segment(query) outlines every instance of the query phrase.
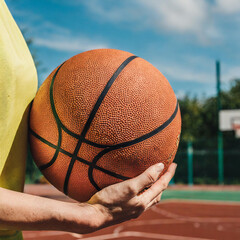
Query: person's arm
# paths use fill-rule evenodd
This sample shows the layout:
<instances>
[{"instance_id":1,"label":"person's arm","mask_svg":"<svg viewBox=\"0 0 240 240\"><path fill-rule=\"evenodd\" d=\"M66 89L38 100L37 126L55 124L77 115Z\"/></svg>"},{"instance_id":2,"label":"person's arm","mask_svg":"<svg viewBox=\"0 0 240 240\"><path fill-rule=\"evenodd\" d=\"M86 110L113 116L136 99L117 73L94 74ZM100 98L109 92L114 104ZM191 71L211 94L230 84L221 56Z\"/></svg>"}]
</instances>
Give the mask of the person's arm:
<instances>
[{"instance_id":1,"label":"person's arm","mask_svg":"<svg viewBox=\"0 0 240 240\"><path fill-rule=\"evenodd\" d=\"M158 164L149 168L143 173L137 177L120 183L109 186L98 192L86 203L68 203L17 192L12 191L0 188L0 228L23 230L55 230L82 233L90 233L107 226L113 225L137 217L148 208L159 202L163 191L167 188L169 182L175 173L176 166L173 162L165 174L158 178L163 169L163 164ZM142 194L142 190L150 186L152 186L146 190Z\"/></svg>"}]
</instances>

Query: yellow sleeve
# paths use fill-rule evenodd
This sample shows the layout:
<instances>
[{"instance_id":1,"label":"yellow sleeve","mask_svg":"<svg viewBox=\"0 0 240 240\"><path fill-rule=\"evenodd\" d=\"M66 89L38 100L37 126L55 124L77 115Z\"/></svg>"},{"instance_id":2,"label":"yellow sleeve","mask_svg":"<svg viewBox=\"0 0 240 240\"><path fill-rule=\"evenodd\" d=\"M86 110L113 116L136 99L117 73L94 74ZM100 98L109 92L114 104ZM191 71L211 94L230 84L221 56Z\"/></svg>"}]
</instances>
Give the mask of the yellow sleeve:
<instances>
[{"instance_id":1,"label":"yellow sleeve","mask_svg":"<svg viewBox=\"0 0 240 240\"><path fill-rule=\"evenodd\" d=\"M19 29L7 7L4 0L0 0L0 186L6 187L15 190L14 184L21 185L23 180L17 179L22 177L25 169L25 165L27 146L27 123L28 107L35 95L37 88L37 75L35 66L33 60L26 43ZM16 190L19 190L20 186L16 186Z\"/></svg>"}]
</instances>

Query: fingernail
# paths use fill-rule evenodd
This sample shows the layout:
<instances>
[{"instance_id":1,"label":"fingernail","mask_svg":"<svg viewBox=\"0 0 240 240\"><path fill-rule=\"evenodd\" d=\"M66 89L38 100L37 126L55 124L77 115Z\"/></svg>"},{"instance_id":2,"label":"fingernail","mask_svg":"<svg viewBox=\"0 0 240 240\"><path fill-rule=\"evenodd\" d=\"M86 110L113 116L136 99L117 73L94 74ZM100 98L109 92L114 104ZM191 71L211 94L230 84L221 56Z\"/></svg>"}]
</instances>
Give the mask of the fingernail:
<instances>
[{"instance_id":1,"label":"fingernail","mask_svg":"<svg viewBox=\"0 0 240 240\"><path fill-rule=\"evenodd\" d=\"M161 172L164 168L164 164L162 163L158 163L157 165L156 163L156 168L157 172Z\"/></svg>"},{"instance_id":2,"label":"fingernail","mask_svg":"<svg viewBox=\"0 0 240 240\"><path fill-rule=\"evenodd\" d=\"M178 164L174 163L173 163L176 171L177 166L177 165Z\"/></svg>"}]
</instances>

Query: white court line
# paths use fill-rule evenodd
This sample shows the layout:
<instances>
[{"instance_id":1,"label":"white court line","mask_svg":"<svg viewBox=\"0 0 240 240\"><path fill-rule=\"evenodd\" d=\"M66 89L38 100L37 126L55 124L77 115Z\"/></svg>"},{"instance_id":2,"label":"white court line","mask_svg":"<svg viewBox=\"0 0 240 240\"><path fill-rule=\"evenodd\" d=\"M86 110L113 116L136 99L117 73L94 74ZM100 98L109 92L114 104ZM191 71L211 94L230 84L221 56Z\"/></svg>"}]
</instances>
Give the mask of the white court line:
<instances>
[{"instance_id":1,"label":"white court line","mask_svg":"<svg viewBox=\"0 0 240 240\"><path fill-rule=\"evenodd\" d=\"M84 235L80 234L77 234L68 232L52 231L45 231L41 232L24 232L24 239L31 238L35 239L37 237L57 236L64 235L70 235L77 238L80 238Z\"/></svg>"},{"instance_id":2,"label":"white court line","mask_svg":"<svg viewBox=\"0 0 240 240\"><path fill-rule=\"evenodd\" d=\"M24 232L24 238L34 238L38 237L53 236L63 235L66 233L62 232L56 232L48 231L50 232L46 231L42 231L44 232ZM67 232L66 234L68 234Z\"/></svg>"},{"instance_id":3,"label":"white court line","mask_svg":"<svg viewBox=\"0 0 240 240\"><path fill-rule=\"evenodd\" d=\"M70 235L76 238L82 238L84 236L81 234L73 233L69 233Z\"/></svg>"},{"instance_id":4,"label":"white court line","mask_svg":"<svg viewBox=\"0 0 240 240\"><path fill-rule=\"evenodd\" d=\"M127 222L124 224L119 226L114 229L113 233L119 233L123 231L124 229L135 226L140 226L153 225L170 224L179 224L184 222L183 220L175 219L154 219L152 220L140 220L131 222Z\"/></svg>"},{"instance_id":5,"label":"white court line","mask_svg":"<svg viewBox=\"0 0 240 240\"><path fill-rule=\"evenodd\" d=\"M240 223L240 218L238 217L234 218L216 217L191 217L179 215L159 208L155 206L154 206L150 209L154 212L162 215L163 216L168 217L173 219L184 220L182 221L198 222L202 222L207 223L205 222L218 223L224 223L222 222L231 223Z\"/></svg>"},{"instance_id":6,"label":"white court line","mask_svg":"<svg viewBox=\"0 0 240 240\"><path fill-rule=\"evenodd\" d=\"M212 239L200 238L181 236L173 235L159 234L142 232L132 231L125 231L127 232L122 232L118 234L109 234L101 235L93 237L90 237L78 239L76 240L106 240L119 238L124 237L135 237L147 239L152 239L171 240L214 240Z\"/></svg>"}]
</instances>

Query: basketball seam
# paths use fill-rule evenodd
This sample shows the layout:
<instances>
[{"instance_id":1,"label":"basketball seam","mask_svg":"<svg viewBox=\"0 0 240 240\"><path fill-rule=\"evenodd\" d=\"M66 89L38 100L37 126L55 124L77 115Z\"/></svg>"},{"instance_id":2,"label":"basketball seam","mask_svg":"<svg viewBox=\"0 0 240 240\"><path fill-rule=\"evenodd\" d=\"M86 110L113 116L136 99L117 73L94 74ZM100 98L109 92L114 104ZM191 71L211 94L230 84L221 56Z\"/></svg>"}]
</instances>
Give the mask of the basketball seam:
<instances>
[{"instance_id":1,"label":"basketball seam","mask_svg":"<svg viewBox=\"0 0 240 240\"><path fill-rule=\"evenodd\" d=\"M63 190L66 195L68 194L68 185L70 176L79 151L85 137L89 128L90 128L91 123L93 120L103 100L110 88L117 78L118 76L121 72L127 65L129 63L134 59L138 57L136 56L131 56L128 58L119 66L110 79L107 83L97 100L85 124L81 134L78 138L78 142L73 154L73 156L68 167L67 173L65 177ZM97 186L93 178L93 176L89 176L90 181L93 186Z\"/></svg>"},{"instance_id":2,"label":"basketball seam","mask_svg":"<svg viewBox=\"0 0 240 240\"><path fill-rule=\"evenodd\" d=\"M60 119L57 118L57 113L54 105L53 94L53 82L52 80L50 87L50 100L51 106L55 120L56 120L58 131L58 141L56 150L53 157L50 162L49 162L46 164L39 167L40 170L43 170L51 166L56 160L58 156L60 147L61 146L62 136L62 132L61 123ZM63 65L65 63L62 63L54 74L53 78L54 80L58 72Z\"/></svg>"},{"instance_id":3,"label":"basketball seam","mask_svg":"<svg viewBox=\"0 0 240 240\"><path fill-rule=\"evenodd\" d=\"M103 168L99 166L96 165L94 168L103 172L109 175L122 180L126 180L130 178L125 176L124 176L111 171ZM29 129L30 133L36 138L40 141L52 148L55 149L58 147L40 136L31 129ZM77 156L77 158L76 160L84 164L91 165L91 162L88 161L84 159ZM64 154L69 157L72 157L73 155L73 154L67 151L62 148L60 148L59 151L60 152ZM44 170L43 168L42 170Z\"/></svg>"},{"instance_id":4,"label":"basketball seam","mask_svg":"<svg viewBox=\"0 0 240 240\"><path fill-rule=\"evenodd\" d=\"M93 160L91 165L89 167L88 172L88 176L91 177L93 172L93 170L100 158L111 151L131 146L135 144L143 141L155 135L163 130L172 122L178 112L179 106L177 101L176 107L173 113L168 120L163 123L162 125L150 132L142 136L131 141L115 145L114 145L103 150L95 156ZM101 190L101 188L95 183L94 185L97 190Z\"/></svg>"},{"instance_id":5,"label":"basketball seam","mask_svg":"<svg viewBox=\"0 0 240 240\"><path fill-rule=\"evenodd\" d=\"M142 136L134 140L123 143L116 145L111 145L113 146L107 148L102 151L94 158L92 163L79 157L78 156L76 160L77 160L90 166L89 170L92 171L94 168L103 172L109 175L122 180L126 180L130 178L110 171L100 167L96 165L97 161L104 155L113 150L116 150L120 148L128 147L145 140L151 137L165 129L173 120L175 117L177 113L179 108L178 103L177 104L174 112L170 117L170 118L159 127L155 129L149 133ZM30 133L44 143L51 147L56 149L57 146L56 146L48 141L37 134L31 129L30 128ZM72 157L72 154L61 148L58 150L70 157ZM100 187L95 183L93 186L98 190L100 190ZM148 137L147 138L144 136L148 135ZM124 143L128 143L127 145ZM90 176L92 175L91 173Z\"/></svg>"},{"instance_id":6,"label":"basketball seam","mask_svg":"<svg viewBox=\"0 0 240 240\"><path fill-rule=\"evenodd\" d=\"M57 74L60 69L64 63L61 65L59 67L53 76L50 88L50 101L52 110L58 127L59 137L57 146L51 143L37 135L34 131L30 129L30 133L44 143L56 149L54 156L51 161L46 164L39 167L42 171L43 170L51 166L56 160L59 152L61 152L72 158L68 167L67 173L65 177L63 190L66 195L68 194L68 184L69 180L72 170L74 164L76 160L89 165L88 174L89 179L91 183L97 190L101 190L93 178L93 169L99 170L107 174L122 180L127 180L129 178L110 171L106 169L100 167L96 165L97 161L104 155L109 152L117 149L124 148L143 141L151 137L164 129L172 122L176 115L178 111L178 101L174 112L167 121L157 128L150 132L144 135L133 140L113 145L104 145L95 143L85 139L86 134L94 118L96 113L108 91L121 72L133 59L137 58L137 56L131 56L124 61L118 68L107 83L100 95L90 114L88 119L80 135L76 134L72 132L64 126L57 114L56 109L54 104L53 93L53 84ZM81 146L83 142L90 145L100 148L106 148L95 156L92 162L89 162L77 156L79 152ZM78 142L73 154L66 151L61 148L61 138L62 130L63 130L70 135L78 139Z\"/></svg>"}]
</instances>

